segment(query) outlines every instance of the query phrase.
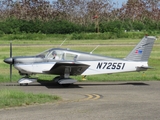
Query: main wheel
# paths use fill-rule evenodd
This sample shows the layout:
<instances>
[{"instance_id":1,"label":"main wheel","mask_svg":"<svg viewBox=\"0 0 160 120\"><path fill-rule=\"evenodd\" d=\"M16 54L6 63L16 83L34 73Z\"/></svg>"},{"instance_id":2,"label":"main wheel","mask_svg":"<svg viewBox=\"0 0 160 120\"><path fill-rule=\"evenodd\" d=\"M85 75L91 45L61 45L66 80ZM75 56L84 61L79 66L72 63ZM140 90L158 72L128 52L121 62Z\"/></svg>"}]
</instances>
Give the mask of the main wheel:
<instances>
[{"instance_id":1,"label":"main wheel","mask_svg":"<svg viewBox=\"0 0 160 120\"><path fill-rule=\"evenodd\" d=\"M20 86L28 86L28 83L21 83Z\"/></svg>"},{"instance_id":2,"label":"main wheel","mask_svg":"<svg viewBox=\"0 0 160 120\"><path fill-rule=\"evenodd\" d=\"M53 81L57 83L58 83L59 79L60 81L60 76L58 76L54 78Z\"/></svg>"}]
</instances>

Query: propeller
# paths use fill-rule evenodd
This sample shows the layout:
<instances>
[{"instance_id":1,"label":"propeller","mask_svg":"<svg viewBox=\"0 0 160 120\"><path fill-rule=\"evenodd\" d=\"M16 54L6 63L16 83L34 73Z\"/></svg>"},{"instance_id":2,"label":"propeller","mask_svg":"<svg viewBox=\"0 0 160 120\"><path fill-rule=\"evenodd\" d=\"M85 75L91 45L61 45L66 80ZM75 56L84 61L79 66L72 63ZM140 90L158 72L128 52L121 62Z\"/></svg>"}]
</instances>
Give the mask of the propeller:
<instances>
[{"instance_id":1,"label":"propeller","mask_svg":"<svg viewBox=\"0 0 160 120\"><path fill-rule=\"evenodd\" d=\"M10 82L12 82L12 64L10 64ZM10 43L10 58L12 58L12 40Z\"/></svg>"}]
</instances>

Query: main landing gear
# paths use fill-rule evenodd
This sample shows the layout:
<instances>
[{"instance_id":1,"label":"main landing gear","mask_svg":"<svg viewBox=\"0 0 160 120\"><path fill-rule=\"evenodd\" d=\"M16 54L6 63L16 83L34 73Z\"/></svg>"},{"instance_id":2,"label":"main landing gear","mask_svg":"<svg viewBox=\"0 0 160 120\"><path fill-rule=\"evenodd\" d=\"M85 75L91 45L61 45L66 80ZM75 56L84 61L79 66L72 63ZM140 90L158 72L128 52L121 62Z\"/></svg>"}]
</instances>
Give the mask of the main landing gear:
<instances>
[{"instance_id":1,"label":"main landing gear","mask_svg":"<svg viewBox=\"0 0 160 120\"><path fill-rule=\"evenodd\" d=\"M57 84L64 86L62 87L67 87L72 84L78 81L70 78L69 78L71 70L71 68L70 67L66 67L64 71L64 75L62 75L58 76L53 79L55 81L53 82L59 83Z\"/></svg>"},{"instance_id":2,"label":"main landing gear","mask_svg":"<svg viewBox=\"0 0 160 120\"><path fill-rule=\"evenodd\" d=\"M63 76L58 76L53 79L55 83L59 83L57 84L64 86L62 87L67 87L76 82L78 81L70 78L66 78Z\"/></svg>"}]
</instances>

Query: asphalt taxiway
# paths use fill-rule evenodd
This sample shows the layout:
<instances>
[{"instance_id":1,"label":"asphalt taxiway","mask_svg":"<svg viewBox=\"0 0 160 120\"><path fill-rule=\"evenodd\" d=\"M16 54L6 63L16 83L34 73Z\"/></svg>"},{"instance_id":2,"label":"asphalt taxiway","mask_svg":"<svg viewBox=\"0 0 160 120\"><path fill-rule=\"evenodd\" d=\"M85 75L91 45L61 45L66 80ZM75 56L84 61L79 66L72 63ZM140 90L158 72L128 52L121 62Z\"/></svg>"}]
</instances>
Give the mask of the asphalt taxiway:
<instances>
[{"instance_id":1,"label":"asphalt taxiway","mask_svg":"<svg viewBox=\"0 0 160 120\"><path fill-rule=\"evenodd\" d=\"M45 93L55 95L62 97L63 101L58 102L54 103L49 103L41 105L37 105L18 107L3 109L0 110L0 119L3 120L45 120L87 120L160 120L160 81L140 81L136 82L134 81L132 82L79 82L73 85L68 88L64 88L56 85L35 83L28 86L20 86L15 83L4 83L0 85L0 89L6 88L13 89L18 89L26 92L41 93Z\"/></svg>"}]
</instances>

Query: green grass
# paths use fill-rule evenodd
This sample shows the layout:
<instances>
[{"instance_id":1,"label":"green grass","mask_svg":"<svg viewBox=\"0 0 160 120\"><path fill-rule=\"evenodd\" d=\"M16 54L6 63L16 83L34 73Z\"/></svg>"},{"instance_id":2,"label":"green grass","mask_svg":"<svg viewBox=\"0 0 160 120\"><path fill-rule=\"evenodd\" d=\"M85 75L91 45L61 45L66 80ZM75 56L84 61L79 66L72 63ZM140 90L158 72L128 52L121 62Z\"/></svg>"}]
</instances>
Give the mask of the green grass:
<instances>
[{"instance_id":1,"label":"green grass","mask_svg":"<svg viewBox=\"0 0 160 120\"><path fill-rule=\"evenodd\" d=\"M54 102L61 99L60 97L53 95L41 94L43 93L36 94L30 93L26 93L22 91L16 90L15 90L4 89L0 90L0 109L9 107L22 106L37 104L41 104L51 102L49 103Z\"/></svg>"},{"instance_id":2,"label":"green grass","mask_svg":"<svg viewBox=\"0 0 160 120\"><path fill-rule=\"evenodd\" d=\"M140 40L141 39L120 39L100 40L72 40L68 39L62 46L62 48L69 48L74 50L78 50L86 52L91 52L97 45L101 45L92 53L110 56L114 57L123 58L127 55ZM87 81L125 81L146 80L160 80L160 61L160 48L159 50L160 44L160 40L158 39L155 43L154 47L151 54L149 61L149 66L151 66L155 68L147 71L145 73L141 72L122 73L114 74L106 75L108 74L99 75L87 76ZM40 40L14 40L13 43L13 56L17 56L34 55L52 47L57 47L61 44L64 39L59 40L61 39L52 38L54 39L49 38L48 39ZM10 43L8 42L10 41L0 40L0 44L1 43L6 46L0 46L0 52L1 50L0 59L0 82L9 82L9 65L4 63L3 60L4 59L8 57L9 57L9 45L6 45ZM37 75L35 76L40 78L39 79L47 80L51 80L56 76L52 75ZM18 71L13 68L13 80L14 82L21 78L21 77L18 73ZM77 80L81 81L82 77L80 76L74 76L73 78L77 79Z\"/></svg>"}]
</instances>

